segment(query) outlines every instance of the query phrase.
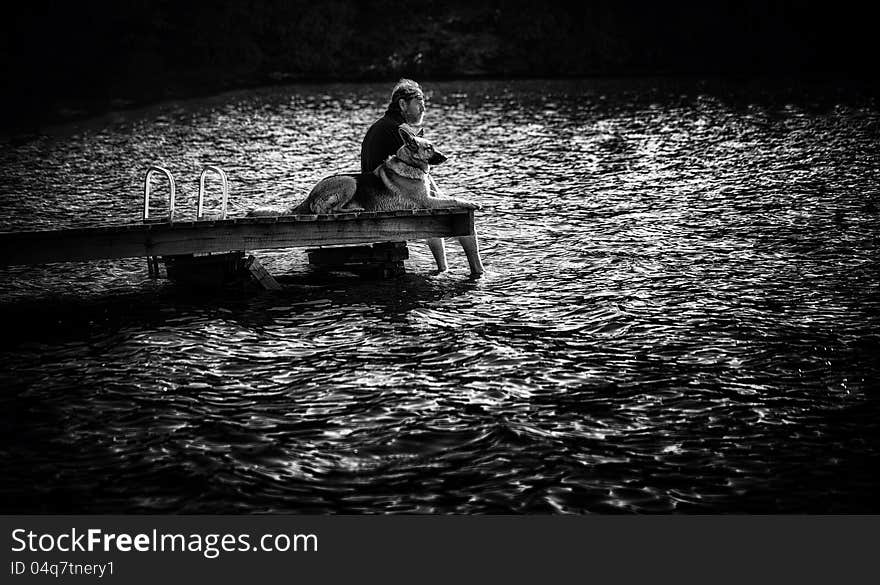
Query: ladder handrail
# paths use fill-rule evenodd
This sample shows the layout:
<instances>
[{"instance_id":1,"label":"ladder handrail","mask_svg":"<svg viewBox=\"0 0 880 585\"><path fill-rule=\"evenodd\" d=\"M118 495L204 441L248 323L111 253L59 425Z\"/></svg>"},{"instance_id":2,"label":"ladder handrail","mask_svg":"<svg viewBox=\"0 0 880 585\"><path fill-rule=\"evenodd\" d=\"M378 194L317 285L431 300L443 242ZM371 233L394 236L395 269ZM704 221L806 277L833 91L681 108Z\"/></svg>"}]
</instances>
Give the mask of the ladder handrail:
<instances>
[{"instance_id":1,"label":"ladder handrail","mask_svg":"<svg viewBox=\"0 0 880 585\"><path fill-rule=\"evenodd\" d=\"M227 215L228 197L228 179L224 170L217 166L210 165L204 167L201 173L199 183L199 192L197 210L197 219L201 219L203 214L205 187L205 179L208 172L212 171L216 173L220 176L222 185L222 203L221 205L222 219L226 219Z\"/></svg>"},{"instance_id":2,"label":"ladder handrail","mask_svg":"<svg viewBox=\"0 0 880 585\"><path fill-rule=\"evenodd\" d=\"M168 211L168 220L173 221L175 198L175 183L171 172L166 168L158 166L150 166L146 173L144 181L144 208L143 219L146 221L149 217L149 200L151 184L150 180L153 173L163 173L169 181L170 187Z\"/></svg>"}]
</instances>

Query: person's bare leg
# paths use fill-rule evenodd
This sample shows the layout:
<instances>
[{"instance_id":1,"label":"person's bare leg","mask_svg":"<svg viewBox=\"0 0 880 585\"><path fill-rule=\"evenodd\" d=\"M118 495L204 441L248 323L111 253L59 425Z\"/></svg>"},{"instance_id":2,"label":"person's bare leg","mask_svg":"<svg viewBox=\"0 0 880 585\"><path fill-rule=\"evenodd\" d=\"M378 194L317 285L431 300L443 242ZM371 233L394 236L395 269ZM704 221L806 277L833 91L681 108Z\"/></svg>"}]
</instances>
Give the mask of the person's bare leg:
<instances>
[{"instance_id":1,"label":"person's bare leg","mask_svg":"<svg viewBox=\"0 0 880 585\"><path fill-rule=\"evenodd\" d=\"M482 263L476 233L472 236L464 236L458 238L461 245L465 253L473 276L481 276L485 271Z\"/></svg>"},{"instance_id":2,"label":"person's bare leg","mask_svg":"<svg viewBox=\"0 0 880 585\"><path fill-rule=\"evenodd\" d=\"M445 272L448 268L445 246L443 238L431 238L426 240L427 244L433 255L439 272Z\"/></svg>"}]
</instances>

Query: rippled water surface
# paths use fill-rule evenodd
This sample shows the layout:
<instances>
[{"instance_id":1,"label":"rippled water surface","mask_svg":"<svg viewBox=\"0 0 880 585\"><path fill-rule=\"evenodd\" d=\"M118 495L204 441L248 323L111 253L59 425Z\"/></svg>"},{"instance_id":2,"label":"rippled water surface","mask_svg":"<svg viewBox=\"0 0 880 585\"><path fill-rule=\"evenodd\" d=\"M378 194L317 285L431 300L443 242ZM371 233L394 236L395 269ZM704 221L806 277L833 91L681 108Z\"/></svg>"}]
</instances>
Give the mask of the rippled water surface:
<instances>
[{"instance_id":1,"label":"rippled water surface","mask_svg":"<svg viewBox=\"0 0 880 585\"><path fill-rule=\"evenodd\" d=\"M451 159L434 171L441 188L477 199L485 208L476 217L487 275L471 280L461 248L449 242L450 272L436 275L425 244L412 241L405 277L384 281L311 273L300 250L264 252L259 257L285 286L279 293L189 293L163 280L151 281L143 259L1 269L0 502L10 512L436 512L440 513L673 512L878 512L876 470L880 461L880 306L878 236L880 112L872 90L829 83L727 83L689 80L431 83L426 133ZM0 230L18 230L134 221L141 216L143 172L150 163L169 167L178 179L180 209L194 210L200 166L219 163L229 174L235 216L256 205L287 205L327 174L357 168L360 138L384 105L386 85L297 86L242 92L121 113L41 134L4 139L0 156Z\"/></svg>"}]
</instances>

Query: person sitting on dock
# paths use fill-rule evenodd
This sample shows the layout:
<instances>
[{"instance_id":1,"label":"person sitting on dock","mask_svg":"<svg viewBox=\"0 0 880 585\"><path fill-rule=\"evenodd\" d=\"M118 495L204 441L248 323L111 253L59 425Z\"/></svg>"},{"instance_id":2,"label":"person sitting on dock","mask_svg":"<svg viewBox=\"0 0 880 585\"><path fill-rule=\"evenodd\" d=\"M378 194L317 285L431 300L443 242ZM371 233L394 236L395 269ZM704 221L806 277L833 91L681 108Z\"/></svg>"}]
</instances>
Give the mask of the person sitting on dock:
<instances>
[{"instance_id":1,"label":"person sitting on dock","mask_svg":"<svg viewBox=\"0 0 880 585\"><path fill-rule=\"evenodd\" d=\"M361 173L371 173L390 156L395 154L403 144L403 140L398 131L399 127L405 123L412 126L421 126L425 110L425 98L421 86L411 79L401 78L393 88L389 104L383 116L370 126L362 142L361 159Z\"/></svg>"},{"instance_id":2,"label":"person sitting on dock","mask_svg":"<svg viewBox=\"0 0 880 585\"><path fill-rule=\"evenodd\" d=\"M416 81L402 77L393 88L388 106L384 115L370 126L362 142L361 159L361 173L371 173L389 157L395 154L404 144L398 128L403 125L421 126L426 109L424 92ZM483 273L483 267L478 257L476 235L458 239L468 253L469 262L473 258L472 273L478 275ZM447 267L445 245L442 238L429 238L426 242L436 262L439 271L445 271ZM432 184L431 191L435 194L439 194L436 185Z\"/></svg>"}]
</instances>

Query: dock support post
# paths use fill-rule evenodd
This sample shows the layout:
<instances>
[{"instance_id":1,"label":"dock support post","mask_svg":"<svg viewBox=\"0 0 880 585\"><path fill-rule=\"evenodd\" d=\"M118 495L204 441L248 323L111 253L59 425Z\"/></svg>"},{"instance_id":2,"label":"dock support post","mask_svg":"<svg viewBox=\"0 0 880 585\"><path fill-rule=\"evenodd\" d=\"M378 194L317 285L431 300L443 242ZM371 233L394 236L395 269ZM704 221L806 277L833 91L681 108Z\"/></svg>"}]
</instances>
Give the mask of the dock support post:
<instances>
[{"instance_id":1,"label":"dock support post","mask_svg":"<svg viewBox=\"0 0 880 585\"><path fill-rule=\"evenodd\" d=\"M245 267L260 286L266 290L281 290L281 286L275 279L262 265L254 255L250 255L245 262Z\"/></svg>"},{"instance_id":2,"label":"dock support post","mask_svg":"<svg viewBox=\"0 0 880 585\"><path fill-rule=\"evenodd\" d=\"M158 279L160 275L159 262L159 257L155 256L147 256L148 266L148 272L149 278L154 279Z\"/></svg>"},{"instance_id":3,"label":"dock support post","mask_svg":"<svg viewBox=\"0 0 880 585\"><path fill-rule=\"evenodd\" d=\"M439 272L443 272L448 269L446 252L443 238L431 238L426 240L428 246L435 260Z\"/></svg>"},{"instance_id":4,"label":"dock support post","mask_svg":"<svg viewBox=\"0 0 880 585\"><path fill-rule=\"evenodd\" d=\"M404 261L410 256L405 241L377 242L372 245L362 245L307 249L309 264L321 270L349 272L366 276L386 278L400 275L405 273Z\"/></svg>"}]
</instances>

